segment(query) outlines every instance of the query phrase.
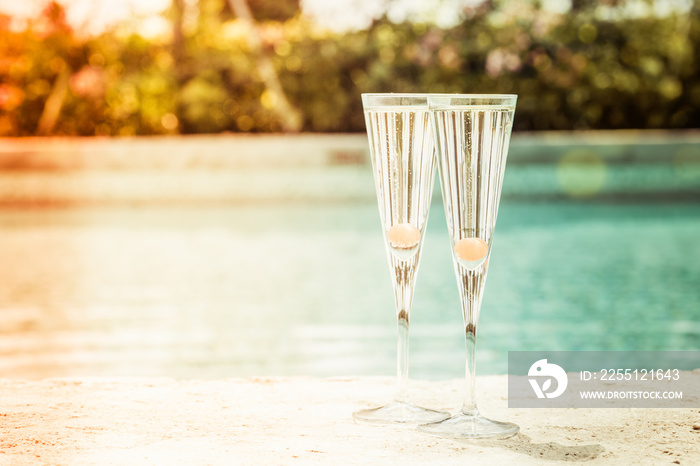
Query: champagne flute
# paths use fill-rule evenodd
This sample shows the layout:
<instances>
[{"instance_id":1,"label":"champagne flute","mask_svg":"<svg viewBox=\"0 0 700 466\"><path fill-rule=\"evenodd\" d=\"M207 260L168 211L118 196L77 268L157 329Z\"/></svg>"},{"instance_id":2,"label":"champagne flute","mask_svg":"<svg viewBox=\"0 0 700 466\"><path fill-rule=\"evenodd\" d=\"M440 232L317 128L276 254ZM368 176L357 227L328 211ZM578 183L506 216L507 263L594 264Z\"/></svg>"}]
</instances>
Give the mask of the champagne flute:
<instances>
[{"instance_id":1,"label":"champagne flute","mask_svg":"<svg viewBox=\"0 0 700 466\"><path fill-rule=\"evenodd\" d=\"M451 241L453 262L459 290L466 336L466 379L463 405L459 413L446 420L419 426L419 430L434 435L455 438L504 438L514 435L520 428L514 424L494 421L481 416L475 403L475 355L476 331L491 250L517 96L513 95L482 95L456 94L456 95L429 95L429 107L434 133L439 175L448 229Z\"/></svg>"},{"instance_id":2,"label":"champagne flute","mask_svg":"<svg viewBox=\"0 0 700 466\"><path fill-rule=\"evenodd\" d=\"M415 283L431 200L434 178L435 156L426 94L363 94L362 98L382 228L393 285L398 325L397 370L397 390L394 401L381 407L362 410L352 413L356 420L377 423L400 423L417 424L446 419L449 414L416 406L410 402L407 393L409 336L409 320Z\"/></svg>"}]
</instances>

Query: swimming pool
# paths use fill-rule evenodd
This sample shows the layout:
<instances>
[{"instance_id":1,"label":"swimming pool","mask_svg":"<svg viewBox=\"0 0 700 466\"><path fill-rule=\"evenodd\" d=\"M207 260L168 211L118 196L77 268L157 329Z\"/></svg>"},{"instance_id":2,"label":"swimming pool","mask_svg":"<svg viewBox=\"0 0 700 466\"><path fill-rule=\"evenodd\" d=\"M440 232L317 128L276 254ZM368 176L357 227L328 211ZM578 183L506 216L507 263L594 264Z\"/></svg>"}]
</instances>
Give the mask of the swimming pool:
<instances>
[{"instance_id":1,"label":"swimming pool","mask_svg":"<svg viewBox=\"0 0 700 466\"><path fill-rule=\"evenodd\" d=\"M396 332L390 281L374 202L353 203L270 206L0 210L0 376L32 378L81 375L158 375L183 378L233 377L259 375L394 375ZM700 350L700 249L696 244L700 229L700 205L693 203L518 202L506 199L502 202L479 327L477 372L481 374L505 373L508 350ZM461 316L441 202L433 202L411 319L411 378L434 379L463 377L463 338Z\"/></svg>"}]
</instances>

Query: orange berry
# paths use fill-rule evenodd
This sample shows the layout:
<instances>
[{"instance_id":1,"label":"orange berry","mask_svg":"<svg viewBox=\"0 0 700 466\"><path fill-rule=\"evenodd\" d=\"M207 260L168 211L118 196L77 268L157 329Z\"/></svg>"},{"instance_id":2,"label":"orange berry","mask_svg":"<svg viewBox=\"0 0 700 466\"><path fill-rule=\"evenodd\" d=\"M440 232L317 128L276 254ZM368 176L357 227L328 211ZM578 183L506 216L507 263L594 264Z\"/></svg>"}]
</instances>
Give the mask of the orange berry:
<instances>
[{"instance_id":1,"label":"orange berry","mask_svg":"<svg viewBox=\"0 0 700 466\"><path fill-rule=\"evenodd\" d=\"M463 238L456 243L454 248L456 256L460 259L467 262L474 262L482 259L488 254L488 244L480 238L476 237L472 238Z\"/></svg>"},{"instance_id":2,"label":"orange berry","mask_svg":"<svg viewBox=\"0 0 700 466\"><path fill-rule=\"evenodd\" d=\"M395 224L387 230L387 238L393 248L408 249L415 247L420 241L421 233L419 229L409 223Z\"/></svg>"}]
</instances>

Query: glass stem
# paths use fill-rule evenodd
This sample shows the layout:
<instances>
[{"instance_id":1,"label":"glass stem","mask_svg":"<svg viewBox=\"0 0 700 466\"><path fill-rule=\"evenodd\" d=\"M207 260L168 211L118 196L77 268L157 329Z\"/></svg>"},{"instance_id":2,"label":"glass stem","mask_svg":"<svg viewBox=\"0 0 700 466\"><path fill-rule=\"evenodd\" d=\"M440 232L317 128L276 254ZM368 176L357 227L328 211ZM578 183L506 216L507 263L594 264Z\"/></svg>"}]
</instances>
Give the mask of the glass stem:
<instances>
[{"instance_id":1,"label":"glass stem","mask_svg":"<svg viewBox=\"0 0 700 466\"><path fill-rule=\"evenodd\" d=\"M402 261L394 265L395 297L397 313L398 334L397 353L397 388L395 400L399 402L408 402L407 387L409 364L409 324L414 286L415 270L415 263L411 262L407 263Z\"/></svg>"},{"instance_id":2,"label":"glass stem","mask_svg":"<svg viewBox=\"0 0 700 466\"><path fill-rule=\"evenodd\" d=\"M483 270L470 270L463 273L460 287L462 292L461 301L463 308L463 320L465 327L466 358L465 371L465 387L463 405L461 410L462 414L467 415L474 416L478 415L475 397L476 367L476 328L478 320L481 303L481 293L483 289L485 274Z\"/></svg>"},{"instance_id":3,"label":"glass stem","mask_svg":"<svg viewBox=\"0 0 700 466\"><path fill-rule=\"evenodd\" d=\"M476 357L476 327L473 323L469 322L465 325L466 348L466 368L464 396L463 405L461 409L462 414L474 416L478 414L475 396L475 387L476 375L475 371Z\"/></svg>"},{"instance_id":4,"label":"glass stem","mask_svg":"<svg viewBox=\"0 0 700 466\"><path fill-rule=\"evenodd\" d=\"M397 390L395 400L401 402L408 402L407 390L407 386L409 362L409 312L403 308L398 314L398 332L397 355Z\"/></svg>"}]
</instances>

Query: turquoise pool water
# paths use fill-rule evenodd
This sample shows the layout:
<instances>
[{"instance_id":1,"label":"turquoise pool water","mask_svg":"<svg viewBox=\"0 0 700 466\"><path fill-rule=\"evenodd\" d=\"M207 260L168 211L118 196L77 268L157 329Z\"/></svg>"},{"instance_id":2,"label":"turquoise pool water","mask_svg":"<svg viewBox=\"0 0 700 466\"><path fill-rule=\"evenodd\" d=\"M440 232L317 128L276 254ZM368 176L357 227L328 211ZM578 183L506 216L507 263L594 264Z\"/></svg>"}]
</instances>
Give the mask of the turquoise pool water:
<instances>
[{"instance_id":1,"label":"turquoise pool water","mask_svg":"<svg viewBox=\"0 0 700 466\"><path fill-rule=\"evenodd\" d=\"M391 289L375 203L354 204L187 208L0 210L0 376L32 378L79 375L159 375L185 378L266 375L392 375L395 371L396 333ZM478 334L478 374L505 373L508 350L700 350L700 206L696 203L636 203L520 202L502 201ZM454 378L463 376L463 343L461 315L440 201L433 203L411 320L411 377L426 379Z\"/></svg>"}]
</instances>

